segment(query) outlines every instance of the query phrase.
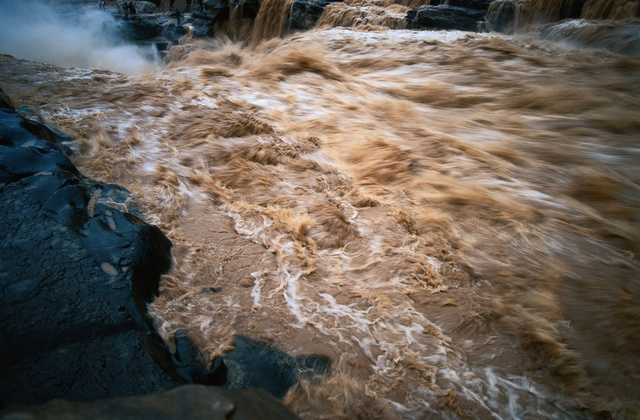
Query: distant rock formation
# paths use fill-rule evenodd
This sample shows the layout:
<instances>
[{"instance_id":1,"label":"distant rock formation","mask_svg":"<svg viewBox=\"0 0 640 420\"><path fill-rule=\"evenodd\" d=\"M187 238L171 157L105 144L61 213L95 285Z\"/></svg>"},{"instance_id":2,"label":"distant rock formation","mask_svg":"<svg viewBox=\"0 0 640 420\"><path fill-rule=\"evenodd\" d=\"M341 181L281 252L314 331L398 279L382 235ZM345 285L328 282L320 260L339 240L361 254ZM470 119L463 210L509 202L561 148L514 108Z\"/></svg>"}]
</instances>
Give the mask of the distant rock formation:
<instances>
[{"instance_id":1,"label":"distant rock formation","mask_svg":"<svg viewBox=\"0 0 640 420\"><path fill-rule=\"evenodd\" d=\"M408 29L429 29L450 30L477 31L483 21L492 0L432 0L429 6L416 7L408 12L406 17Z\"/></svg>"}]
</instances>

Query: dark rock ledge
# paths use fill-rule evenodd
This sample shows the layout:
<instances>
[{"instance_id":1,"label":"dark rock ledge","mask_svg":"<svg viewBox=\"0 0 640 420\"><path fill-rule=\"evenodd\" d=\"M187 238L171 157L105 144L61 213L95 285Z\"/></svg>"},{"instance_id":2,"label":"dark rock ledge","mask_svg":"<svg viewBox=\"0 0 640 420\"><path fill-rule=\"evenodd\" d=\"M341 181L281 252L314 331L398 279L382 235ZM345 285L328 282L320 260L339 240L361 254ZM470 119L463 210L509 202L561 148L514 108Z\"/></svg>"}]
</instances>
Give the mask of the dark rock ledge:
<instances>
[{"instance_id":1,"label":"dark rock ledge","mask_svg":"<svg viewBox=\"0 0 640 420\"><path fill-rule=\"evenodd\" d=\"M432 0L429 6L423 6L417 7L409 11L406 17L408 29L424 29L447 30L478 31L492 0Z\"/></svg>"},{"instance_id":2,"label":"dark rock ledge","mask_svg":"<svg viewBox=\"0 0 640 420\"><path fill-rule=\"evenodd\" d=\"M294 420L299 418L284 407L280 401L261 389L251 389L236 391L229 391L218 388L199 385L185 385L164 393L144 396L125 397L101 400L89 403L54 400L41 407L33 406L14 407L10 410L0 410L0 418L11 420L140 420L146 419L159 420L274 420Z\"/></svg>"},{"instance_id":3,"label":"dark rock ledge","mask_svg":"<svg viewBox=\"0 0 640 420\"><path fill-rule=\"evenodd\" d=\"M3 400L24 403L41 403L53 398L84 400L164 391L176 386L176 382L158 367L147 353L139 329L144 323L131 296L132 284L152 284L170 265L170 242L157 227L147 225L129 212L129 194L120 187L92 181L82 176L67 157L71 152L63 143L71 139L39 121L29 109L13 110L6 99L0 109L0 201L0 303L0 394Z\"/></svg>"},{"instance_id":4,"label":"dark rock ledge","mask_svg":"<svg viewBox=\"0 0 640 420\"><path fill-rule=\"evenodd\" d=\"M330 362L323 356L292 357L268 344L242 336L235 337L235 351L208 364L186 333L179 331L174 336L176 350L172 354L156 332L152 320L147 316L146 306L157 296L160 276L171 267L171 243L158 228L141 221L127 191L119 186L93 181L81 175L68 158L72 152L65 144L71 138L44 123L28 108L16 109L0 88L0 218L0 350L0 417L12 418L22 412L28 418L60 418L59 413L67 409L75 413L72 418L198 418L187 405L200 408L212 418L276 418L297 418L276 399L262 391L246 389L258 387L280 399L300 378L330 372ZM52 402L41 408L17 408L12 404L42 404L51 400L89 401L142 395L131 400L121 399L92 403ZM277 411L256 412L243 417L239 414L263 405ZM190 385L165 393L181 384L221 385L225 389ZM148 407L147 415L140 407Z\"/></svg>"}]
</instances>

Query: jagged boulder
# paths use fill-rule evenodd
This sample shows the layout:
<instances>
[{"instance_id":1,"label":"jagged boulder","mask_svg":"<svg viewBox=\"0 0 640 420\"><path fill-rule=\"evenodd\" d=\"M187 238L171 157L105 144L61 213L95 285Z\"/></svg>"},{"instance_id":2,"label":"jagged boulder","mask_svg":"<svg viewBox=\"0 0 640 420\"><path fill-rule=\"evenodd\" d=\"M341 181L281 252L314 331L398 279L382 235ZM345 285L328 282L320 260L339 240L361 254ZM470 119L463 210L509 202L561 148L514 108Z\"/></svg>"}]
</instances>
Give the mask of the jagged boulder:
<instances>
[{"instance_id":1,"label":"jagged boulder","mask_svg":"<svg viewBox=\"0 0 640 420\"><path fill-rule=\"evenodd\" d=\"M206 37L214 35L213 28L213 21L208 19L200 18L195 18L192 23L193 32L193 36L197 38L200 37Z\"/></svg>"},{"instance_id":2,"label":"jagged boulder","mask_svg":"<svg viewBox=\"0 0 640 420\"><path fill-rule=\"evenodd\" d=\"M192 26L193 30L193 37L199 37L214 36L214 25L216 22L229 20L230 13L230 9L228 0L197 0L194 5L194 9L192 14L193 20Z\"/></svg>"},{"instance_id":3,"label":"jagged boulder","mask_svg":"<svg viewBox=\"0 0 640 420\"><path fill-rule=\"evenodd\" d=\"M14 106L13 102L9 96L1 89L0 90L0 109L4 109L13 110Z\"/></svg>"},{"instance_id":4,"label":"jagged boulder","mask_svg":"<svg viewBox=\"0 0 640 420\"><path fill-rule=\"evenodd\" d=\"M220 16L226 14L228 17L229 5L227 0L203 0L201 6L197 9L202 16L202 17L214 20Z\"/></svg>"}]
</instances>

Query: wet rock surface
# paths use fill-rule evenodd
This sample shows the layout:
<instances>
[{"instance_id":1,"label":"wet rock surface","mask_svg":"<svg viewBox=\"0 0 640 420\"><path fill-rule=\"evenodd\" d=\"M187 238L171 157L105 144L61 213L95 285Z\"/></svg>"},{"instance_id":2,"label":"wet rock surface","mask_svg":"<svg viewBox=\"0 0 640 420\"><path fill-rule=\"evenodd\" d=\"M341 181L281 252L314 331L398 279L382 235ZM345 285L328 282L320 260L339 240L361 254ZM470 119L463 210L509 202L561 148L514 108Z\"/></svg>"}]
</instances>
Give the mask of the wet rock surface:
<instances>
[{"instance_id":1,"label":"wet rock surface","mask_svg":"<svg viewBox=\"0 0 640 420\"><path fill-rule=\"evenodd\" d=\"M0 227L0 317L4 320L0 326L0 389L4 400L27 403L39 403L54 398L86 400L124 395L134 395L163 391L177 384L156 365L145 349L139 330L145 324L132 298L132 283L152 281L169 268L171 244L157 228L146 224L128 212L129 198L125 189L85 179L66 156L71 152L62 143L70 139L40 121L27 109L16 111L5 105L0 111L0 212L3 222Z\"/></svg>"},{"instance_id":2,"label":"wet rock surface","mask_svg":"<svg viewBox=\"0 0 640 420\"><path fill-rule=\"evenodd\" d=\"M159 14L134 14L120 21L122 32L126 38L133 40L142 40L163 36L164 26L168 20L166 16Z\"/></svg>"},{"instance_id":3,"label":"wet rock surface","mask_svg":"<svg viewBox=\"0 0 640 420\"><path fill-rule=\"evenodd\" d=\"M517 14L523 14L522 9L522 4L513 0L496 0L491 7L491 11L487 16L487 23L490 29L501 32L513 32ZM558 14L557 18L552 21L568 19L580 19L582 11L588 0L574 0L571 2L565 2L558 10ZM545 21L544 17L541 17L539 23ZM518 8L522 11L517 12Z\"/></svg>"},{"instance_id":4,"label":"wet rock surface","mask_svg":"<svg viewBox=\"0 0 640 420\"><path fill-rule=\"evenodd\" d=\"M228 391L215 387L208 387L196 385L186 385L161 394L135 397L110 399L88 403L61 401L53 401L41 407L11 407L0 411L0 418L25 419L23 420L40 419L50 420L59 419L71 420L88 419L121 420L138 420L147 418L157 420L172 420L176 419L207 420L227 419L234 420L293 420L299 418L283 406L281 402L263 390L256 389L235 391Z\"/></svg>"},{"instance_id":5,"label":"wet rock surface","mask_svg":"<svg viewBox=\"0 0 640 420\"><path fill-rule=\"evenodd\" d=\"M236 335L234 341L234 350L225 356L224 360L228 368L227 382L224 388L235 389L241 389L257 387L265 390L276 397L283 398L290 388L301 379L311 379L315 376L329 374L331 369L330 359L320 355L314 355L295 357L288 354L267 343L241 335Z\"/></svg>"},{"instance_id":6,"label":"wet rock surface","mask_svg":"<svg viewBox=\"0 0 640 420\"><path fill-rule=\"evenodd\" d=\"M464 7L456 6L452 3L432 6L427 6L417 7L409 11L406 16L408 29L427 29L450 30L477 31L479 27L479 23L483 20L486 14L486 9L479 8L480 4L470 3L475 7Z\"/></svg>"},{"instance_id":7,"label":"wet rock surface","mask_svg":"<svg viewBox=\"0 0 640 420\"><path fill-rule=\"evenodd\" d=\"M508 0L501 3L496 9L496 11L487 16L487 25L492 29L496 31L503 32L508 31L512 26L515 20L516 12L516 5L512 1Z\"/></svg>"}]
</instances>

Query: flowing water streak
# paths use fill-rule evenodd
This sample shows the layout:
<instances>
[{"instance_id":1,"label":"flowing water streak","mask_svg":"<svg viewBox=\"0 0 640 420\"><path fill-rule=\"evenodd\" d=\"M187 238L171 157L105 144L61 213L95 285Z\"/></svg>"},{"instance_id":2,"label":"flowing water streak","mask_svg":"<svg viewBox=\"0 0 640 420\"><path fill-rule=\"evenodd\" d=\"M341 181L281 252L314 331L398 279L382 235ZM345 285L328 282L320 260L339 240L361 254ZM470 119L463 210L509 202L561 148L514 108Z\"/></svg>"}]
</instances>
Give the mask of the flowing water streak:
<instances>
[{"instance_id":1,"label":"flowing water streak","mask_svg":"<svg viewBox=\"0 0 640 420\"><path fill-rule=\"evenodd\" d=\"M593 90L587 81L566 85L574 73L554 58L554 49L541 56L498 38L460 34L454 44L443 44L428 33L355 34L342 31L312 33L265 45L251 53L227 47L195 52L174 70L189 79L186 96L197 95L188 121L173 114L175 157L162 163L177 198L196 194L198 184L222 211L212 226L219 232L222 214L230 216L234 225L225 227L261 247L255 254L260 266L231 259L246 271L230 268L223 248L194 233L211 223L198 209L186 214L173 234L188 255L167 283L187 285L190 293L168 288L153 307L167 332L186 325L212 356L224 351L234 330L261 335L295 352L320 351L336 360L336 373L325 386L304 385L290 394L289 401L300 413L371 417L376 413L415 417L421 413L468 412L522 415L526 406L550 417L568 415L561 406L576 399L597 409L607 408L607 396L591 393L584 357L570 342L576 328L597 336L578 314L570 310L580 289L598 290L602 277L586 278L580 264L599 267L607 246L590 229L592 218L630 247L638 231L622 219L609 221L571 197L591 197L602 176L622 191L629 188L629 204L619 203L615 214L634 214L637 178L628 166L624 176L589 173L594 157L582 163L561 150L541 150L553 132L565 139L567 151L579 152L602 133L597 116L608 115L612 99ZM515 367L528 358L534 370L560 376L573 389L558 406L544 389L532 384L523 392L524 371ZM194 63L236 63L232 74L202 67L198 81ZM208 284L228 289L226 298L203 296L195 292ZM493 322L522 342L536 357L530 359ZM559 84L548 89L535 81L554 71ZM599 71L612 73L608 83L626 74L604 64ZM194 154L202 157L199 177L190 174ZM611 258L636 271L611 247ZM638 292L624 269L620 281ZM571 219L584 220L582 228L565 224ZM588 124L581 133L572 119ZM575 112L574 118L546 116ZM260 269L261 284L256 285L254 270ZM210 95L213 109L202 107ZM178 181L187 178L188 194ZM531 75L522 81L523 68ZM198 223L187 223L193 213ZM610 292L621 288L611 283Z\"/></svg>"},{"instance_id":2,"label":"flowing water streak","mask_svg":"<svg viewBox=\"0 0 640 420\"><path fill-rule=\"evenodd\" d=\"M622 19L640 16L640 3L636 0L590 0L583 6L582 18L587 19Z\"/></svg>"},{"instance_id":3,"label":"flowing water streak","mask_svg":"<svg viewBox=\"0 0 640 420\"><path fill-rule=\"evenodd\" d=\"M251 44L254 45L266 40L277 37L282 37L288 28L288 20L291 8L292 0L267 0L261 2L259 10L253 25L254 25L251 37Z\"/></svg>"},{"instance_id":4,"label":"flowing water streak","mask_svg":"<svg viewBox=\"0 0 640 420\"><path fill-rule=\"evenodd\" d=\"M338 2L329 4L325 9L317 24L318 27L380 27L392 29L402 29L406 28L406 23L405 16L409 8L402 6L397 6L393 8L376 6L366 1L360 1L352 2Z\"/></svg>"}]
</instances>

